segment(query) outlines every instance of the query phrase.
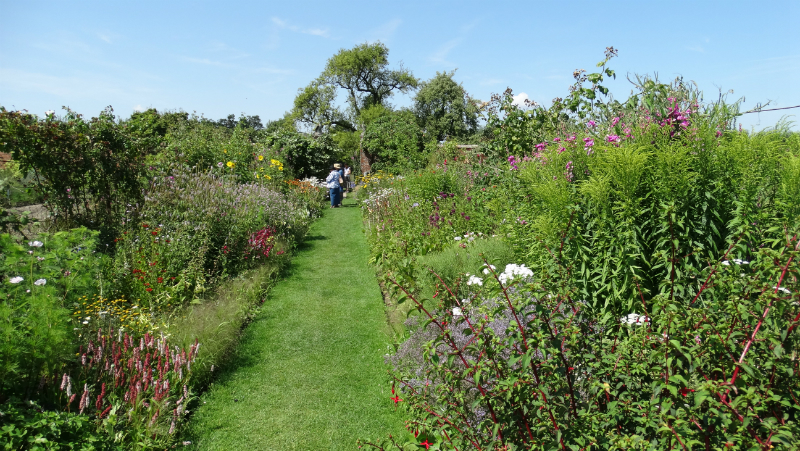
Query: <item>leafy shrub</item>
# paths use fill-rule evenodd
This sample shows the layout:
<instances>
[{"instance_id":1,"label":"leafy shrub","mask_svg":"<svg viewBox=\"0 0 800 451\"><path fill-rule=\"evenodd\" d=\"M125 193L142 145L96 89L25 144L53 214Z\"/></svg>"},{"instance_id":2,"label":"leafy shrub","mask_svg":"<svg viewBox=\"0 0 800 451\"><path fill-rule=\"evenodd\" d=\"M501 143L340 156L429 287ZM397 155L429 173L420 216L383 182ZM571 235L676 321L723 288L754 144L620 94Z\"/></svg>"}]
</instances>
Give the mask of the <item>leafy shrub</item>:
<instances>
[{"instance_id":1,"label":"leafy shrub","mask_svg":"<svg viewBox=\"0 0 800 451\"><path fill-rule=\"evenodd\" d=\"M381 117L370 123L364 135L363 148L374 161L372 165L372 171L382 170L389 173L398 173L423 167L425 163L423 148L422 133L412 114L402 114L396 113Z\"/></svg>"},{"instance_id":2,"label":"leafy shrub","mask_svg":"<svg viewBox=\"0 0 800 451\"><path fill-rule=\"evenodd\" d=\"M68 109L64 120L58 120L52 115L41 121L34 115L7 111L0 106L0 139L4 151L10 151L24 172L34 171L34 188L43 199L53 214L70 224L81 225L101 230L106 241L115 234L124 217L127 204L135 204L141 200L142 155L115 122L113 112L109 107L96 118L86 121L78 114Z\"/></svg>"},{"instance_id":3,"label":"leafy shrub","mask_svg":"<svg viewBox=\"0 0 800 451\"><path fill-rule=\"evenodd\" d=\"M784 241L737 243L732 248L752 247L753 260L729 260L732 249L698 275L698 290L694 296L661 294L640 298L640 312L619 317L600 313L580 298L577 290L556 280L535 280L529 270L484 271L470 281L473 295L462 300L449 289L442 292L444 300L433 306L405 292L427 319L392 360L395 365L393 399L408 406L413 419L406 423L419 442L436 443L440 449L494 449L498 447L549 449L746 449L759 448L791 449L800 438L798 399L800 388L796 377L798 344L797 316L800 247L795 227ZM390 438L373 446L379 449L406 449Z\"/></svg>"},{"instance_id":4,"label":"leafy shrub","mask_svg":"<svg viewBox=\"0 0 800 451\"><path fill-rule=\"evenodd\" d=\"M88 451L122 449L113 445L111 438L98 431L96 425L88 416L71 413L42 410L38 405L29 403L8 403L0 405L0 415L3 419L3 424L0 428L0 442L4 443L5 449L53 450L53 451L70 450Z\"/></svg>"},{"instance_id":5,"label":"leafy shrub","mask_svg":"<svg viewBox=\"0 0 800 451\"><path fill-rule=\"evenodd\" d=\"M459 279L463 274L471 272L474 268L480 266L484 259L495 262L509 263L515 258L512 249L497 237L492 238L481 233L464 235L461 239L446 247L442 252L426 254L417 258L417 273L414 280L423 287L422 297L431 298L441 291L441 279L451 281Z\"/></svg>"},{"instance_id":6,"label":"leafy shrub","mask_svg":"<svg viewBox=\"0 0 800 451\"><path fill-rule=\"evenodd\" d=\"M337 148L328 134L316 138L299 133L293 130L280 130L273 133L260 133L257 138L257 142L272 150L280 159L285 159L286 165L290 167L294 177L300 179L308 177L322 177L327 174L330 166L334 161L334 156L337 152Z\"/></svg>"},{"instance_id":7,"label":"leafy shrub","mask_svg":"<svg viewBox=\"0 0 800 451\"><path fill-rule=\"evenodd\" d=\"M99 289L98 280L106 259L94 253L98 233L82 228L73 230L41 235L38 240L20 242L7 234L0 235L0 279L3 287L0 311L0 400L8 399L12 394L21 397L31 397L40 389L42 383L55 375L73 359L77 346L74 342L74 322L71 317L73 305L77 305L82 295L96 293Z\"/></svg>"},{"instance_id":8,"label":"leafy shrub","mask_svg":"<svg viewBox=\"0 0 800 451\"><path fill-rule=\"evenodd\" d=\"M161 310L193 300L207 289L213 278L236 274L268 257L263 253L253 253L252 241L255 234L270 230L269 235L283 238L293 244L305 234L310 220L308 211L298 211L298 207L285 195L258 184L239 184L231 179L217 176L213 172L191 172L178 170L171 175L154 178L139 216L142 222L133 224L119 239L115 263L115 278L130 299L141 299L144 305L155 306Z\"/></svg>"}]
</instances>

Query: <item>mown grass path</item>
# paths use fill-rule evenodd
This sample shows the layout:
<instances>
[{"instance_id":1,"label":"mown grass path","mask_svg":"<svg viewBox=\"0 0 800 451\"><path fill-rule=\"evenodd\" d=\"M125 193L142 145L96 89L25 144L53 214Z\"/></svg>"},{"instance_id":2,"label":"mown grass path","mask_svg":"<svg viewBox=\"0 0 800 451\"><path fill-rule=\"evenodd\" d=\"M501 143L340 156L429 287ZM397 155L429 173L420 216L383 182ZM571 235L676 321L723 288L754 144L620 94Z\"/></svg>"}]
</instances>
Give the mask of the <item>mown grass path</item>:
<instances>
[{"instance_id":1,"label":"mown grass path","mask_svg":"<svg viewBox=\"0 0 800 451\"><path fill-rule=\"evenodd\" d=\"M313 225L304 244L293 260L289 274L273 288L260 313L245 331L237 355L205 394L189 425L185 440L191 440L195 450L353 450L358 438L372 438L403 434L401 414L395 411L388 386L383 358L390 340L381 297L373 269L367 264L368 250L362 231L360 210L353 201L346 200L345 207L326 211L325 215Z\"/></svg>"}]
</instances>

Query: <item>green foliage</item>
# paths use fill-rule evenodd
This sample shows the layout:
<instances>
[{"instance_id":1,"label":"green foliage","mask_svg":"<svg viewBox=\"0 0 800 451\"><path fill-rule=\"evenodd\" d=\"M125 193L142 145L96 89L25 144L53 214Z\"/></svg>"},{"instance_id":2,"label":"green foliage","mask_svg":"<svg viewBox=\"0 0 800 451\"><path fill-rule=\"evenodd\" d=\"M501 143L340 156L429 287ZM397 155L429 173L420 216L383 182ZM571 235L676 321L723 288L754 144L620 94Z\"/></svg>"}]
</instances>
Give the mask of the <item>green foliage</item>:
<instances>
[{"instance_id":1,"label":"green foliage","mask_svg":"<svg viewBox=\"0 0 800 451\"><path fill-rule=\"evenodd\" d=\"M405 290L407 297L428 321L413 333L421 336L413 342L427 341L420 354L407 354L406 361L396 363L393 390L414 418L406 424L417 436L416 445L424 440L443 449L602 449L792 449L800 438L796 357L800 344L796 318L800 270L797 228L790 229L788 239L766 240L757 226L743 227L747 240L732 242L735 249L754 253L751 262L713 261L697 277L700 288L694 298L677 299L665 294L640 299L641 312L618 317L592 308L562 279L537 279L521 274L512 278L508 267L482 276L481 282L469 286L470 295L464 299L441 289L443 299L435 311ZM781 226L783 220L761 216L765 226ZM391 438L380 445L387 449L405 449Z\"/></svg>"},{"instance_id":2,"label":"green foliage","mask_svg":"<svg viewBox=\"0 0 800 451\"><path fill-rule=\"evenodd\" d=\"M426 162L423 152L422 133L411 114L393 113L381 117L372 122L368 127L362 144L364 149L374 160L372 166L373 170L380 170L396 173L406 170L413 170L424 166Z\"/></svg>"},{"instance_id":3,"label":"green foliage","mask_svg":"<svg viewBox=\"0 0 800 451\"><path fill-rule=\"evenodd\" d=\"M317 138L291 131L284 130L273 134L262 134L257 138L257 142L272 150L279 158L284 159L287 165L292 168L293 175L298 178L314 177L321 177L327 174L331 165L340 151L329 135L323 135Z\"/></svg>"},{"instance_id":4,"label":"green foliage","mask_svg":"<svg viewBox=\"0 0 800 451\"><path fill-rule=\"evenodd\" d=\"M81 116L68 109L64 120L56 120L52 115L41 121L33 115L7 111L0 107L0 140L4 151L11 152L15 160L19 161L22 171L34 171L34 188L44 199L49 209L59 218L67 223L83 225L102 230L105 241L115 234L124 217L127 204L141 202L142 152L130 142L115 122L112 110L108 108L96 118L86 121Z\"/></svg>"},{"instance_id":5,"label":"green foliage","mask_svg":"<svg viewBox=\"0 0 800 451\"><path fill-rule=\"evenodd\" d=\"M75 324L70 317L73 305L77 303L80 296L95 293L103 287L102 272L104 257L94 253L98 234L83 228L40 236L36 241L20 242L7 234L0 235L0 283L3 287L0 310L0 400L6 399L12 394L21 397L33 396L43 379L60 376L59 372L74 356L73 328Z\"/></svg>"},{"instance_id":6,"label":"green foliage","mask_svg":"<svg viewBox=\"0 0 800 451\"><path fill-rule=\"evenodd\" d=\"M87 451L114 450L123 448L114 445L112 438L97 430L95 423L87 416L73 413L42 410L39 406L33 403L7 403L0 405L0 415L3 419L3 423L0 427L0 440L4 445L4 449L46 450L59 451L72 450Z\"/></svg>"},{"instance_id":7,"label":"green foliage","mask_svg":"<svg viewBox=\"0 0 800 451\"><path fill-rule=\"evenodd\" d=\"M421 83L419 90L414 98L413 110L419 124L425 135L425 140L441 141L448 137L455 138L463 138L475 133L478 125L478 108L462 86L452 79L456 71L439 73L431 80Z\"/></svg>"},{"instance_id":8,"label":"green foliage","mask_svg":"<svg viewBox=\"0 0 800 451\"><path fill-rule=\"evenodd\" d=\"M362 110L373 105L383 105L397 90L404 93L417 87L419 82L409 71L401 67L395 70L388 69L388 48L380 42L360 44L351 49L342 49L329 59L321 76L322 80L331 85L346 91L348 96L348 103L353 112L355 117L359 116Z\"/></svg>"}]
</instances>

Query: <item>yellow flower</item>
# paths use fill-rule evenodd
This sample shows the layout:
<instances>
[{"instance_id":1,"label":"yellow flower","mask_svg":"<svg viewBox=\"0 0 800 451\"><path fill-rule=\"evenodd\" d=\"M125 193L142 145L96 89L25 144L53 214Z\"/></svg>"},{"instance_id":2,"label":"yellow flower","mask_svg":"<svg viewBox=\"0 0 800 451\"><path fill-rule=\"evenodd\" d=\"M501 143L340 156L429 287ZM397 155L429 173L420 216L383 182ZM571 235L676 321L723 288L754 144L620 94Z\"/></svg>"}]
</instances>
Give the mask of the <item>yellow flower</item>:
<instances>
[{"instance_id":1,"label":"yellow flower","mask_svg":"<svg viewBox=\"0 0 800 451\"><path fill-rule=\"evenodd\" d=\"M265 175L266 178L271 180L271 177L269 175Z\"/></svg>"},{"instance_id":2,"label":"yellow flower","mask_svg":"<svg viewBox=\"0 0 800 451\"><path fill-rule=\"evenodd\" d=\"M258 158L259 161L263 161L264 157L263 155L259 155Z\"/></svg>"},{"instance_id":3,"label":"yellow flower","mask_svg":"<svg viewBox=\"0 0 800 451\"><path fill-rule=\"evenodd\" d=\"M279 168L280 171L283 171L283 167L281 165Z\"/></svg>"},{"instance_id":4,"label":"yellow flower","mask_svg":"<svg viewBox=\"0 0 800 451\"><path fill-rule=\"evenodd\" d=\"M235 163L231 161L229 161L228 160L227 165L229 168L233 168L235 167Z\"/></svg>"},{"instance_id":5,"label":"yellow flower","mask_svg":"<svg viewBox=\"0 0 800 451\"><path fill-rule=\"evenodd\" d=\"M255 176L258 180L259 178L259 174L256 173Z\"/></svg>"}]
</instances>

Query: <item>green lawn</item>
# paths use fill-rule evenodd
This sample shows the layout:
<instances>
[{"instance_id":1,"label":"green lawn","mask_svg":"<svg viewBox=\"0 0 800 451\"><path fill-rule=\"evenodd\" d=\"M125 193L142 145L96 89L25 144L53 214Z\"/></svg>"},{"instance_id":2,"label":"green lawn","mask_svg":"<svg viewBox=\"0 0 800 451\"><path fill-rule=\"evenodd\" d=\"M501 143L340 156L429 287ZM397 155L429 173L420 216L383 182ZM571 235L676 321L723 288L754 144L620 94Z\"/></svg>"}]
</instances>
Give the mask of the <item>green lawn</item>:
<instances>
[{"instance_id":1,"label":"green lawn","mask_svg":"<svg viewBox=\"0 0 800 451\"><path fill-rule=\"evenodd\" d=\"M383 361L390 339L381 296L373 269L367 264L368 250L362 231L360 210L352 200L346 200L344 208L326 210L325 216L314 224L303 246L294 259L288 276L274 287L257 318L247 328L236 356L202 398L190 421L184 440L192 441L193 448L204 450L334 450L356 449L356 439L404 435L401 414L394 409Z\"/></svg>"}]
</instances>

